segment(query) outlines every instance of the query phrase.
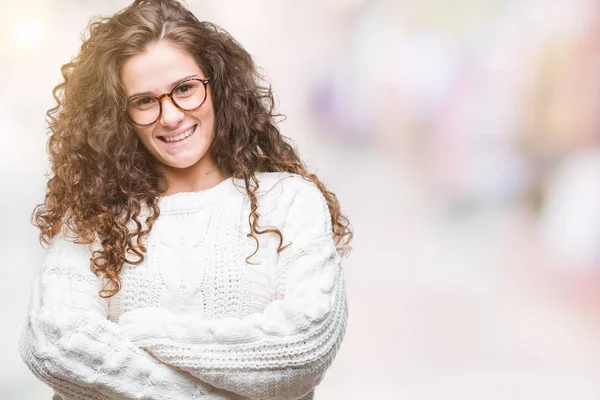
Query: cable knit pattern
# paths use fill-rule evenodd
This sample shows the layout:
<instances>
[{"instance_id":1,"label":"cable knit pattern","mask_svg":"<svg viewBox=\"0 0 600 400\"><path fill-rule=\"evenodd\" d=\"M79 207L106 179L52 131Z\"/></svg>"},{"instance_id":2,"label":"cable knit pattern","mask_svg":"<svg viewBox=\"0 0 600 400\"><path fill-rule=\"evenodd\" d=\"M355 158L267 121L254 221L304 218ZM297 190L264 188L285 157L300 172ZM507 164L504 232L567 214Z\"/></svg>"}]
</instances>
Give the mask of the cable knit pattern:
<instances>
[{"instance_id":1,"label":"cable knit pattern","mask_svg":"<svg viewBox=\"0 0 600 400\"><path fill-rule=\"evenodd\" d=\"M258 175L260 186L257 194L260 228L272 226L280 229L289 247L278 254L279 237L274 234L257 235L261 246L257 254L245 261L255 251L255 241L247 236L250 205L241 180L231 178L206 191L176 194L159 199L160 214L148 238L148 251L145 261L139 266L125 265L121 274L123 286L120 292L109 300L100 299L97 294L103 282L89 271L90 249L62 238L55 240L48 251L41 273L34 285L28 320L21 339L21 355L36 376L48 383L64 399L312 399L315 387L321 382L339 347L346 329L347 309L344 280L339 256L335 248L327 203L318 188L297 175L280 173L263 173Z\"/></svg>"}]
</instances>

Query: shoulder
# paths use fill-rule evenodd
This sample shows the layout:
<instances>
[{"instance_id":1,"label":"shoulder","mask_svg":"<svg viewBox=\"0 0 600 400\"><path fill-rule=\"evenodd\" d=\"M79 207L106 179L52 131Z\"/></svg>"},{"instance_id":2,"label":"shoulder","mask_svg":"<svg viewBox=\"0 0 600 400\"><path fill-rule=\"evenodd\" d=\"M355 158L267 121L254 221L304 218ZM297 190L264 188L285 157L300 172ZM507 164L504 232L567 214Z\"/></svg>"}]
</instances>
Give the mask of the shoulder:
<instances>
[{"instance_id":1,"label":"shoulder","mask_svg":"<svg viewBox=\"0 0 600 400\"><path fill-rule=\"evenodd\" d=\"M262 173L258 176L259 182L259 189L257 193L257 197L259 201L259 206L263 211L277 210L283 214L282 216L286 221L285 225L290 226L303 225L309 222L316 225L321 225L325 232L329 231L331 227L330 214L328 204L323 194L316 184L300 175L289 173Z\"/></svg>"},{"instance_id":2,"label":"shoulder","mask_svg":"<svg viewBox=\"0 0 600 400\"><path fill-rule=\"evenodd\" d=\"M82 266L89 271L90 261L94 250L98 249L99 243L97 240L91 242L85 240L75 233L74 229L69 223L68 218L64 217L62 226L55 236L51 238L45 251L44 260L44 265L52 265L56 267L62 266L66 264L72 264L78 266Z\"/></svg>"},{"instance_id":3,"label":"shoulder","mask_svg":"<svg viewBox=\"0 0 600 400\"><path fill-rule=\"evenodd\" d=\"M311 181L298 174L283 172L267 172L257 174L259 185L258 195L263 196L271 194L274 192L278 195L289 199L298 198L309 198L317 200L324 199L323 195L317 186Z\"/></svg>"}]
</instances>

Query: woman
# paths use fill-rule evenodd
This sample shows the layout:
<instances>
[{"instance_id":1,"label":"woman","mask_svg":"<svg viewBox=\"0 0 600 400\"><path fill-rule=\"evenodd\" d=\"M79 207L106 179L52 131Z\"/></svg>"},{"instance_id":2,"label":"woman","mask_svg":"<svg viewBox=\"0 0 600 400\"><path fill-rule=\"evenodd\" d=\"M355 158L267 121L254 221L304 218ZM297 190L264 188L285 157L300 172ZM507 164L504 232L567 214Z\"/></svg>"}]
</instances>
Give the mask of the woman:
<instances>
[{"instance_id":1,"label":"woman","mask_svg":"<svg viewBox=\"0 0 600 400\"><path fill-rule=\"evenodd\" d=\"M347 250L352 234L335 196L316 177L306 171L291 145L287 143L276 128L272 92L260 83L252 58L231 36L213 24L198 21L185 7L175 0L138 0L114 16L94 21L77 57L62 68L64 80L54 91L58 105L48 112L51 133L49 148L53 172L44 203L33 213L43 241L50 244L41 272L33 288L28 320L19 346L22 357L37 377L49 384L62 399L310 399L336 354L346 330L347 308L340 256Z\"/></svg>"}]
</instances>

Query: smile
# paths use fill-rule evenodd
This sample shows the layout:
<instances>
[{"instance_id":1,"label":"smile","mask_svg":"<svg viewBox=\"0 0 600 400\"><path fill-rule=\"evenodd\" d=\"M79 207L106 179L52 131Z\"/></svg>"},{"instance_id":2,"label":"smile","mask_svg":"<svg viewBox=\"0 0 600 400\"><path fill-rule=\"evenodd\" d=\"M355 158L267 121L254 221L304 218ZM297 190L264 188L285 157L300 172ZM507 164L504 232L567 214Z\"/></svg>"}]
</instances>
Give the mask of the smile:
<instances>
[{"instance_id":1,"label":"smile","mask_svg":"<svg viewBox=\"0 0 600 400\"><path fill-rule=\"evenodd\" d=\"M186 139L192 135L195 131L197 124L196 124L184 132L178 135L174 136L167 137L163 136L158 136L158 138L164 142L169 143L174 143L182 141Z\"/></svg>"}]
</instances>

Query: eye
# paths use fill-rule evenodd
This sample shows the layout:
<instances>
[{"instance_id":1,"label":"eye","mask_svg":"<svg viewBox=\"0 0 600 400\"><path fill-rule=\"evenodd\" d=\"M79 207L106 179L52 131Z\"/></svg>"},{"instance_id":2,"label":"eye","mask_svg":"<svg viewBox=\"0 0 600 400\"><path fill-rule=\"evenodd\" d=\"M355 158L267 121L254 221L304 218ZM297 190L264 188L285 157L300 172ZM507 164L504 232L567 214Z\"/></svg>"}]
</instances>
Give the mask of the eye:
<instances>
[{"instance_id":1,"label":"eye","mask_svg":"<svg viewBox=\"0 0 600 400\"><path fill-rule=\"evenodd\" d=\"M185 83L175 88L174 93L174 95L181 97L190 95L194 92L195 88L195 85L191 83Z\"/></svg>"},{"instance_id":2,"label":"eye","mask_svg":"<svg viewBox=\"0 0 600 400\"><path fill-rule=\"evenodd\" d=\"M133 106L139 109L147 109L151 107L156 103L156 99L152 97L142 97L135 99L133 102Z\"/></svg>"}]
</instances>

